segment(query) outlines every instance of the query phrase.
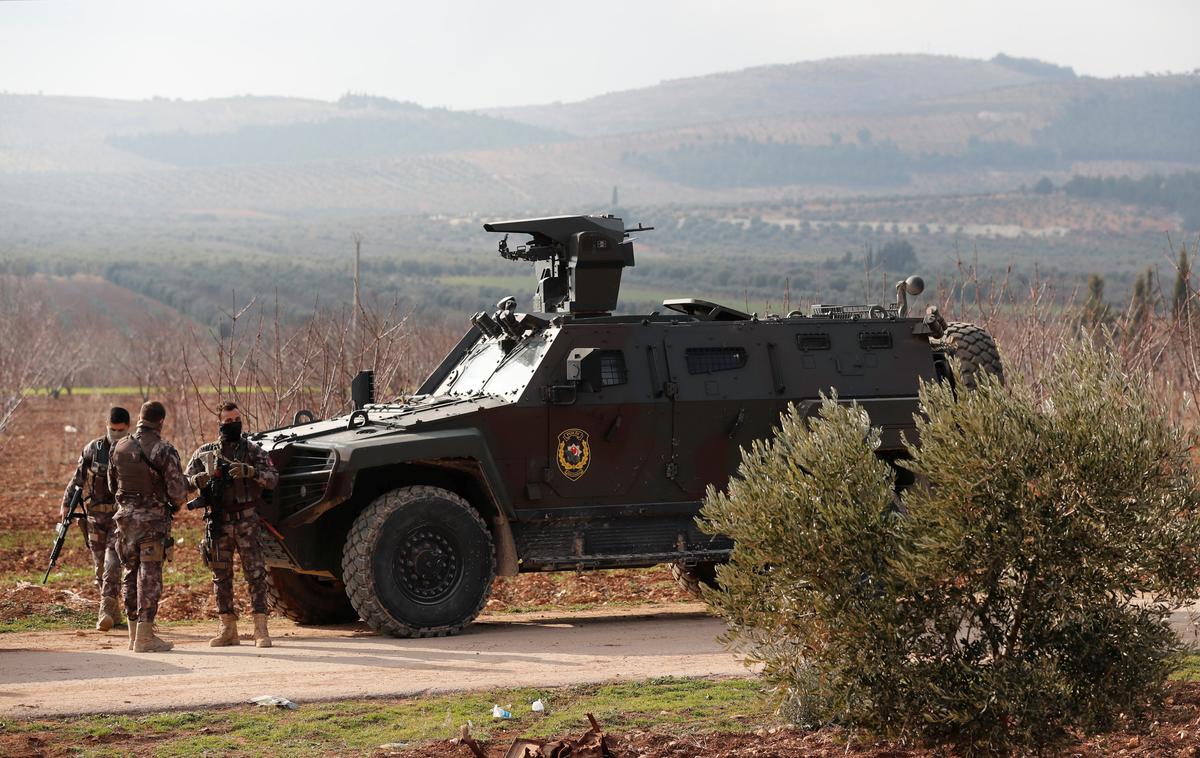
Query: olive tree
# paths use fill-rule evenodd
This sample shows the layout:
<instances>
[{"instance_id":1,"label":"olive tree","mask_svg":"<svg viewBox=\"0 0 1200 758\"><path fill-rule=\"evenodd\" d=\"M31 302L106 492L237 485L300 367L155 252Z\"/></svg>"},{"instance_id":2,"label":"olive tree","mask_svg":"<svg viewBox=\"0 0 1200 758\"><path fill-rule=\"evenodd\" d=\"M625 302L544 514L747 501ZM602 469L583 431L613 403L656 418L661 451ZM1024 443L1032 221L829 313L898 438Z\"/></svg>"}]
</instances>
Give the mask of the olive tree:
<instances>
[{"instance_id":1,"label":"olive tree","mask_svg":"<svg viewBox=\"0 0 1200 758\"><path fill-rule=\"evenodd\" d=\"M790 716L803 723L836 721L886 736L951 742L970 754L1058 744L1077 731L1101 730L1155 701L1179 645L1167 622L1171 611L1195 599L1200 578L1200 496L1187 436L1167 420L1145 377L1123 374L1109 351L1080 344L1063 357L1055 374L1034 388L1012 376L1007 387L987 377L974 392L955 392L945 383L922 387L917 433L902 464L917 482L897 497L894 468L875 454L880 435L860 408L827 397L816 420L785 413L774 439L753 444L725 493L710 490L701 516L704 528L736 540L731 560L717 572L722 589L707 596L730 625L729 638L758 664Z\"/></svg>"}]
</instances>

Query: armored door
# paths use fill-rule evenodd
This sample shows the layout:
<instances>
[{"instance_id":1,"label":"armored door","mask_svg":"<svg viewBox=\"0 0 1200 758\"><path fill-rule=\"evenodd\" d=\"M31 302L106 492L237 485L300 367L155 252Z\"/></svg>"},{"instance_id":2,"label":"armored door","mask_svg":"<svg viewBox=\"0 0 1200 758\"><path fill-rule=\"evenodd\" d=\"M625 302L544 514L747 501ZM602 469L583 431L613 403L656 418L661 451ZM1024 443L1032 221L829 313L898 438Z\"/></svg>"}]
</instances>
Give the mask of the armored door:
<instances>
[{"instance_id":1,"label":"armored door","mask_svg":"<svg viewBox=\"0 0 1200 758\"><path fill-rule=\"evenodd\" d=\"M594 336L576 349L589 350L597 370L589 377L575 380L572 396L555 398L548 405L546 483L559 502L583 505L608 501L628 503L631 499L653 501L662 496L661 462L657 461L661 408L646 376L647 367L636 363L636 345L619 346L621 341Z\"/></svg>"}]
</instances>

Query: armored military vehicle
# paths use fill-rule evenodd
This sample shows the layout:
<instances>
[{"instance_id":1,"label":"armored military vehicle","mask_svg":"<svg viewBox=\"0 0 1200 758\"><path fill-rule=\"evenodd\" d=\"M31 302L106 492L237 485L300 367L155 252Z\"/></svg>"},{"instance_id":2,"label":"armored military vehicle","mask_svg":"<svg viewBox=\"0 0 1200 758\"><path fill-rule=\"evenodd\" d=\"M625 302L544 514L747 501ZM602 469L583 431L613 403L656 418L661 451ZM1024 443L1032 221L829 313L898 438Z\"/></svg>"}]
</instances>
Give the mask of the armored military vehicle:
<instances>
[{"instance_id":1,"label":"armored military vehicle","mask_svg":"<svg viewBox=\"0 0 1200 758\"><path fill-rule=\"evenodd\" d=\"M880 455L893 461L904 454L901 433L913 433L919 380L951 380L950 355L963 359L960 381L1000 368L992 339L972 325L948 325L932 307L922 317L909 317L907 300L924 287L916 276L898 284L894 304L813 305L808 312L762 317L702 299L671 300L647 315L615 315L622 272L634 264L633 232L613 216L565 216L484 224L486 231L505 234L498 251L505 259L531 262L537 279L532 309L520 313L515 297L471 318L471 328L411 398L375 403L369 374L355 378L355 411L341 418L311 420L256 435L280 467L281 477L265 515L272 528L264 533L274 602L279 611L303 623L333 623L361 618L378 631L403 637L452 634L471 622L485 605L495 575L672 564L679 579L690 588L713 580L713 566L729 557L731 541L702 533L694 522L708 485L723 486L739 464L739 448L767 435L791 403L803 414L817 413L820 393L835 388L841 401L861 404L884 433ZM527 235L527 243L510 246L509 235Z\"/></svg>"}]
</instances>

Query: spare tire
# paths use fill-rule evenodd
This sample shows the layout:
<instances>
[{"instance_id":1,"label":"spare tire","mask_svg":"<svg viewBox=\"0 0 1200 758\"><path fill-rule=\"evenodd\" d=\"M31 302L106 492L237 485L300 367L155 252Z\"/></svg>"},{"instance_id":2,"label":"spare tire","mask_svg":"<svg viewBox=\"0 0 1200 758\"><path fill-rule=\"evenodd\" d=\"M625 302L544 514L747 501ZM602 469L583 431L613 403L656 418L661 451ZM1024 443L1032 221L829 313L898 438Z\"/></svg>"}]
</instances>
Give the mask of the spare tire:
<instances>
[{"instance_id":1,"label":"spare tire","mask_svg":"<svg viewBox=\"0 0 1200 758\"><path fill-rule=\"evenodd\" d=\"M957 364L957 378L966 389L975 389L980 372L994 375L1003 385L1004 381L1003 367L997 346L992 336L984 329L974 324L961 322L949 322L941 339L931 340L933 346L940 349Z\"/></svg>"},{"instance_id":2,"label":"spare tire","mask_svg":"<svg viewBox=\"0 0 1200 758\"><path fill-rule=\"evenodd\" d=\"M268 596L276 612L302 625L338 624L356 621L360 617L350 601L344 584L337 580L303 574L280 568L269 568L267 572Z\"/></svg>"}]
</instances>

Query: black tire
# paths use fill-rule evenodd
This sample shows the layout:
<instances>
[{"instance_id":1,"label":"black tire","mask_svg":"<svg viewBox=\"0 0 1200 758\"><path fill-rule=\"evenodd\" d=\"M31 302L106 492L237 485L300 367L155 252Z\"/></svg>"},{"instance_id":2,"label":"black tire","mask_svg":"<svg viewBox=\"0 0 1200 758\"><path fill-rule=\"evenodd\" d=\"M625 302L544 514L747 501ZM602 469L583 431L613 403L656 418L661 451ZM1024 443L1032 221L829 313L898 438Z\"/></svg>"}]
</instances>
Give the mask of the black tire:
<instances>
[{"instance_id":1,"label":"black tire","mask_svg":"<svg viewBox=\"0 0 1200 758\"><path fill-rule=\"evenodd\" d=\"M712 589L720 589L716 576L716 563L710 562L703 562L689 566L679 562L671 564L671 575L683 590L697 598L702 598L702 586L706 586Z\"/></svg>"},{"instance_id":2,"label":"black tire","mask_svg":"<svg viewBox=\"0 0 1200 758\"><path fill-rule=\"evenodd\" d=\"M952 322L948 325L942 338L932 341L935 347L939 347L957 363L958 379L966 389L975 389L977 385L977 378L981 372L993 375L1003 384L1004 380L1003 368L1000 355L994 339L982 328L971 323Z\"/></svg>"},{"instance_id":3,"label":"black tire","mask_svg":"<svg viewBox=\"0 0 1200 758\"><path fill-rule=\"evenodd\" d=\"M436 637L457 633L473 621L486 603L495 575L495 555L491 534L479 513L461 497L445 489L427 486L402 487L379 496L356 518L348 535L343 556L343 574L351 603L364 620L376 631L398 637Z\"/></svg>"},{"instance_id":4,"label":"black tire","mask_svg":"<svg viewBox=\"0 0 1200 758\"><path fill-rule=\"evenodd\" d=\"M340 624L358 621L359 615L350 602L345 585L340 581L302 574L279 568L268 568L267 573L269 598L272 606L276 612L302 625Z\"/></svg>"}]
</instances>

